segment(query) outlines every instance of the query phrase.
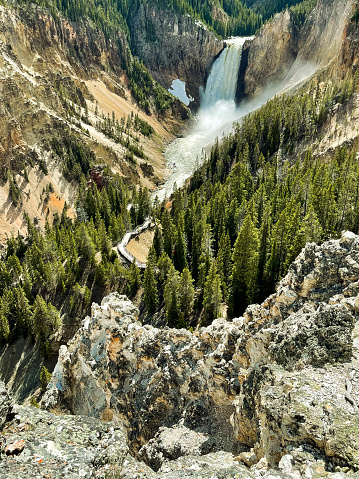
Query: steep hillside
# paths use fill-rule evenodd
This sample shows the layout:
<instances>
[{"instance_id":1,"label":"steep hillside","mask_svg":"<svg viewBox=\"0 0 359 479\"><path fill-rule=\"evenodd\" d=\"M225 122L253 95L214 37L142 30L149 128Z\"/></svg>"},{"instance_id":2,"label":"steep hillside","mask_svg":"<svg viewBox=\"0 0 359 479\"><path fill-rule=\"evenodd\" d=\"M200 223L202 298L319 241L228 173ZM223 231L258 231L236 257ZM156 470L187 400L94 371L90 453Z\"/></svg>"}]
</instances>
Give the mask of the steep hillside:
<instances>
[{"instance_id":1,"label":"steep hillside","mask_svg":"<svg viewBox=\"0 0 359 479\"><path fill-rule=\"evenodd\" d=\"M204 25L193 21L189 16L179 15L174 15L170 12L163 12L159 8L148 5L141 5L133 17L130 25L132 52L140 57L152 73L154 78L167 88L171 87L172 81L178 79L185 82L187 95L193 98L195 107L199 107L199 87L205 84L208 71L214 59L223 49L223 42L219 41Z\"/></svg>"},{"instance_id":2,"label":"steep hillside","mask_svg":"<svg viewBox=\"0 0 359 479\"><path fill-rule=\"evenodd\" d=\"M72 23L60 16L52 16L40 7L15 9L2 6L0 12L1 107L0 130L1 141L0 156L1 178L0 197L2 201L2 209L0 213L0 235L3 240L6 234L26 231L23 212L27 213L32 218L37 217L40 225L44 225L47 218L51 223L54 213L61 215L65 203L73 207L77 192L76 174L65 169L66 160L51 149L51 140L70 128L80 140L86 142L98 157L95 163L107 163L117 173L135 183L139 181L151 188L163 178L165 166L162 151L165 143L171 139L181 120L181 116L186 117L186 110L154 82L138 63L124 71L123 65L131 62L126 38L120 31L116 45L107 39L101 31L87 20ZM145 112L132 95L135 85L140 84L146 76L148 92ZM153 167L151 175L145 175L140 165L148 162ZM136 80L132 80L133 88L129 88L129 73L136 67L138 71ZM44 191L52 184L50 198L44 202ZM163 99L162 113L155 103L160 95ZM73 218L75 213L70 209L67 214ZM139 117L134 123L134 115ZM106 123L109 117L111 124Z\"/></svg>"},{"instance_id":3,"label":"steep hillside","mask_svg":"<svg viewBox=\"0 0 359 479\"><path fill-rule=\"evenodd\" d=\"M298 22L295 12L287 10L274 16L272 21L264 25L254 40L248 45L244 55L246 65L242 70L243 79L239 83L245 87L241 93L244 96L251 96L260 94L266 89L274 88L279 84L284 88L288 88L309 77L319 68L323 68L330 62L336 59L342 47L347 31L348 22L352 16L354 2L350 0L332 0L326 1L318 0L317 4L305 21Z\"/></svg>"}]
</instances>

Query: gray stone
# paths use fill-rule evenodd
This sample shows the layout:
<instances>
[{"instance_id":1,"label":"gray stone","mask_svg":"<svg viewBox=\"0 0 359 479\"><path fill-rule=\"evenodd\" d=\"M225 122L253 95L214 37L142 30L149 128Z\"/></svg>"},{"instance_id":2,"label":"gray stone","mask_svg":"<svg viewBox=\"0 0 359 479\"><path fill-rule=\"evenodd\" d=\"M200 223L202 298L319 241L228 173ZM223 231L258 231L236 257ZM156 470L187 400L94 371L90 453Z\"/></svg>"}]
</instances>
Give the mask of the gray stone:
<instances>
[{"instance_id":1,"label":"gray stone","mask_svg":"<svg viewBox=\"0 0 359 479\"><path fill-rule=\"evenodd\" d=\"M9 446L17 443L23 445L22 449L17 451L17 455L3 456L0 462L0 478L18 479L44 477L73 479L78 478L105 478L116 477L122 471L124 461L128 453L125 436L121 428L111 423L102 423L95 419L81 416L57 415L32 407L16 406L15 417L2 432L2 453Z\"/></svg>"},{"instance_id":2,"label":"gray stone","mask_svg":"<svg viewBox=\"0 0 359 479\"><path fill-rule=\"evenodd\" d=\"M153 470L158 470L164 462L174 460L184 456L199 456L211 452L215 445L214 439L206 434L193 431L184 426L178 426L171 428L160 428L156 436L143 446L139 452L139 456L143 458L146 463L150 465Z\"/></svg>"},{"instance_id":3,"label":"gray stone","mask_svg":"<svg viewBox=\"0 0 359 479\"><path fill-rule=\"evenodd\" d=\"M242 317L229 322L221 318L194 333L184 330L143 326L137 320L138 311L126 297L113 294L104 299L101 306L93 305L91 317L85 319L80 329L66 347L61 348L60 356L46 395L46 404L70 408L73 413L114 420L125 428L134 459L127 459L134 477L163 478L197 477L201 478L220 477L315 478L324 477L338 479L351 470L359 472L359 329L357 318L358 282L355 278L358 263L359 239L347 233L339 240L331 240L319 246L312 243L307 244L278 286L276 292L259 305L251 305ZM110 454L103 459L106 464L114 455L109 448ZM146 467L138 461L139 457L147 463Z\"/></svg>"},{"instance_id":4,"label":"gray stone","mask_svg":"<svg viewBox=\"0 0 359 479\"><path fill-rule=\"evenodd\" d=\"M352 333L355 322L355 318L344 305L328 305L324 303L317 308L314 314L300 312L294 313L283 322L276 326L272 335L271 342L268 348L273 360L287 368L302 368L307 365L322 366L327 363L334 363L350 361L352 354Z\"/></svg>"},{"instance_id":5,"label":"gray stone","mask_svg":"<svg viewBox=\"0 0 359 479\"><path fill-rule=\"evenodd\" d=\"M4 383L0 381L0 430L3 428L6 423L10 418L12 414L12 410L13 408L14 402L8 391L5 387Z\"/></svg>"}]
</instances>

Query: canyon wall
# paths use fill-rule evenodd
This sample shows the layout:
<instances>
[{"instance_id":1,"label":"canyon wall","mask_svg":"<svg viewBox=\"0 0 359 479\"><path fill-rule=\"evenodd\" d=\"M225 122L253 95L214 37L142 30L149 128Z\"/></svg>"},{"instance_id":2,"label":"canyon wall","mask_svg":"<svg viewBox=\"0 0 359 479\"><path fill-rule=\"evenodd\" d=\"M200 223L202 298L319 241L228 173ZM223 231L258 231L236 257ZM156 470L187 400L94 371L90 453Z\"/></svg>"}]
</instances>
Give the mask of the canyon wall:
<instances>
[{"instance_id":1,"label":"canyon wall","mask_svg":"<svg viewBox=\"0 0 359 479\"><path fill-rule=\"evenodd\" d=\"M188 15L178 15L168 11L159 10L155 7L148 5L141 5L131 20L131 44L133 53L139 57L150 71L153 77L167 89L171 86L173 80L179 79L186 83L187 94L193 98L195 105L199 106L199 87L205 84L208 72L215 58L222 50L224 46L223 42L218 39L199 22L194 20Z\"/></svg>"},{"instance_id":2,"label":"canyon wall","mask_svg":"<svg viewBox=\"0 0 359 479\"><path fill-rule=\"evenodd\" d=\"M298 28L293 22L292 15L288 10L275 15L271 21L265 24L252 42L247 44L245 50L245 57L247 61L246 69L240 73L239 84L242 85L242 90L238 92L238 99L259 95L272 88L287 89L292 87L309 77L319 68L323 68L333 60L338 62L338 57L347 33L347 27L353 11L354 0L318 0L317 5L307 19L302 27Z\"/></svg>"},{"instance_id":3,"label":"canyon wall","mask_svg":"<svg viewBox=\"0 0 359 479\"><path fill-rule=\"evenodd\" d=\"M55 137L69 131L89 144L102 163L108 163L114 172L128 178L128 182L140 182L150 188L165 175L165 161L162 154L164 144L171 140L181 124L182 118L187 118L189 113L185 106L175 99L170 108L160 115L154 115L154 101L144 112L137 104L129 88L128 70L132 60L125 34L119 30L116 42L109 40L90 20L69 21L60 15L53 15L45 9L35 5L30 9L22 7L16 9L0 5L0 201L3 205L0 211L0 244L6 240L7 234L26 234L26 223L23 218L24 211L32 218L37 217L40 227L44 227L46 216L51 223L53 214L61 215L65 203L72 207L76 198L76 181L64 177L62 159L51 151L51 141ZM147 160L154 169L153 178L147 178L140 166L140 159L133 162L126 161L126 148L102 133L96 126L103 116L114 115L118 121L133 112L152 126L156 134L149 138L140 138ZM16 205L11 196L8 178L10 173L19 188L19 200ZM47 205L42 201L42 194L51 182L54 192ZM70 209L68 215L74 218L75 212Z\"/></svg>"}]
</instances>

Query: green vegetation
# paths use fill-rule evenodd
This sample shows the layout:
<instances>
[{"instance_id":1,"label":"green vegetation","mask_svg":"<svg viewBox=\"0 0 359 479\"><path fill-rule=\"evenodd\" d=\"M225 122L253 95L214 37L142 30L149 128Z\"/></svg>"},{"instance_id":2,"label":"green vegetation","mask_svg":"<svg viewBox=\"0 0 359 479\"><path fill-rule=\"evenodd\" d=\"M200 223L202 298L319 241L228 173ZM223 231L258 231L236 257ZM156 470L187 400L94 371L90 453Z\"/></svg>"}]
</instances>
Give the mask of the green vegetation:
<instances>
[{"instance_id":1,"label":"green vegetation","mask_svg":"<svg viewBox=\"0 0 359 479\"><path fill-rule=\"evenodd\" d=\"M286 273L290 265L308 241L320 242L339 235L345 228L359 234L359 193L358 186L359 164L356 151L346 147L341 148L330 161L314 158L309 145L316 140L323 125L341 103L350 109L350 100L357 87L357 75L347 78L337 85L326 82L323 73L295 95L275 98L243 120L234 133L214 145L207 161L194 175L189 186L174 192L171 213L164 209L156 211L163 227L159 229L153 246L158 265L152 267L157 275L157 286L160 304L163 298L169 324L183 327L183 318L187 325L195 325L199 317L204 325L220 315L222 302L228 306L228 314L233 317L243 313L248 304L261 301L274 291L274 287ZM185 318L180 317L180 273L185 271L195 288ZM294 152L297 145L307 145L306 153Z\"/></svg>"},{"instance_id":2,"label":"green vegetation","mask_svg":"<svg viewBox=\"0 0 359 479\"><path fill-rule=\"evenodd\" d=\"M37 408L40 408L40 406L35 397L31 397L30 400L30 405Z\"/></svg>"},{"instance_id":3,"label":"green vegetation","mask_svg":"<svg viewBox=\"0 0 359 479\"><path fill-rule=\"evenodd\" d=\"M42 366L40 373L39 380L40 378L40 383L42 391L45 391L47 386L51 379L51 374L47 369L45 366Z\"/></svg>"},{"instance_id":4,"label":"green vegetation","mask_svg":"<svg viewBox=\"0 0 359 479\"><path fill-rule=\"evenodd\" d=\"M63 174L70 182L74 179L80 183L82 176L86 176L89 172L90 166L95 160L95 155L87 144L83 142L79 142L76 134L67 129L61 136L58 136L51 139L51 148L54 154L61 158L63 163Z\"/></svg>"},{"instance_id":5,"label":"green vegetation","mask_svg":"<svg viewBox=\"0 0 359 479\"><path fill-rule=\"evenodd\" d=\"M9 192L11 199L15 206L16 206L20 203L22 195L21 191L18 185L14 176L14 175L9 173L8 177L9 181Z\"/></svg>"},{"instance_id":6,"label":"green vegetation","mask_svg":"<svg viewBox=\"0 0 359 479\"><path fill-rule=\"evenodd\" d=\"M218 35L222 37L230 36L251 35L255 34L264 22L273 16L272 15L285 9L302 3L306 5L304 8L300 7L296 14L301 15L311 5L315 6L316 0L264 0L260 2L249 0L245 1L237 0L218 0L214 2L210 0L135 0L131 2L124 0L80 0L73 2L66 0L34 0L38 5L49 8L54 15L58 11L73 21L77 21L81 18L88 18L109 38L117 40L119 30L123 32L129 36L129 26L132 16L142 4L150 4L157 5L160 9L171 10L180 14L186 14L201 21ZM149 40L154 40L155 31L149 21L146 25L146 32ZM129 58L126 54L123 61L128 67L130 63ZM29 0L21 0L20 3L27 4Z\"/></svg>"},{"instance_id":7,"label":"green vegetation","mask_svg":"<svg viewBox=\"0 0 359 479\"><path fill-rule=\"evenodd\" d=\"M251 7L253 11L261 16L265 20L269 19L276 13L282 11L286 8L290 8L293 12L302 12L303 10L308 11L308 9L312 10L318 1L316 0L260 0L262 1L255 0L247 0L246 2L247 6Z\"/></svg>"},{"instance_id":8,"label":"green vegetation","mask_svg":"<svg viewBox=\"0 0 359 479\"><path fill-rule=\"evenodd\" d=\"M153 98L157 111L163 113L166 109L170 108L174 101L173 97L160 85L152 79L151 75L143 64L136 59L134 59L131 66L128 70L129 80L130 78L129 86L132 94L142 109L148 113L150 113L150 99Z\"/></svg>"},{"instance_id":9,"label":"green vegetation","mask_svg":"<svg viewBox=\"0 0 359 479\"><path fill-rule=\"evenodd\" d=\"M115 142L120 144L126 148L126 157L130 162L135 163L134 154L137 158L148 159L143 150L142 146L139 141L138 132L145 136L150 136L154 134L154 130L148 122L139 118L138 114L133 115L131 111L131 115L127 115L127 122L124 115L121 119L120 123L115 117L115 113L112 114L112 119L108 114L107 118L104 116L96 122L96 128L109 138L113 139Z\"/></svg>"},{"instance_id":10,"label":"green vegetation","mask_svg":"<svg viewBox=\"0 0 359 479\"><path fill-rule=\"evenodd\" d=\"M352 22L356 25L356 28L359 24L359 4L357 1L355 4L355 7L352 18Z\"/></svg>"},{"instance_id":11,"label":"green vegetation","mask_svg":"<svg viewBox=\"0 0 359 479\"><path fill-rule=\"evenodd\" d=\"M147 189L129 190L120 177L111 173L109 169L102 169L99 185L95 181L89 182L90 173L95 159L94 152L68 129L61 137L51 138L52 153L61 160L65 173L76 178L79 183L79 192L76 206L78 218L74 221L68 218L66 205L60 217L54 217L53 225L46 223L44 233L26 216L28 235L25 240L21 236L9 238L5 257L0 266L0 342L10 342L21 336L31 336L39 345L45 357L51 356L55 344L68 335L89 310L92 301L113 290L134 294L142 283L138 269L134 266L128 271L122 266L113 247L122 237L126 229L141 223L150 211L149 195ZM50 183L45 192L46 196L53 188ZM129 200L132 204L131 211L126 210Z\"/></svg>"},{"instance_id":12,"label":"green vegetation","mask_svg":"<svg viewBox=\"0 0 359 479\"><path fill-rule=\"evenodd\" d=\"M316 5L317 4L317 0L305 0L300 3L295 5L290 8L292 19L293 24L299 28L303 25L307 17L312 11Z\"/></svg>"}]
</instances>

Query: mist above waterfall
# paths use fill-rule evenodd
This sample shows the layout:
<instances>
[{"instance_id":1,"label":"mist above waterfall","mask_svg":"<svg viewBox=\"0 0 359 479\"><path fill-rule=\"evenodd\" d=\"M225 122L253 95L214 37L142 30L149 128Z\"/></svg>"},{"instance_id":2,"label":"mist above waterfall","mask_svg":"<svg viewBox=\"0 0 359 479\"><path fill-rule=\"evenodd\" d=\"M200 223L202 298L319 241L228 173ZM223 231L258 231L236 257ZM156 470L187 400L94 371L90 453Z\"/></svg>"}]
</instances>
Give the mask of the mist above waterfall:
<instances>
[{"instance_id":1,"label":"mist above waterfall","mask_svg":"<svg viewBox=\"0 0 359 479\"><path fill-rule=\"evenodd\" d=\"M214 63L207 81L205 90L201 92L201 106L196 118L197 122L196 129L211 134L219 129L221 126L234 121L238 117L239 111L236 105L235 100L236 91L238 76L241 60L243 46L246 40L250 40L254 37L237 37L226 40L226 47Z\"/></svg>"}]
</instances>

